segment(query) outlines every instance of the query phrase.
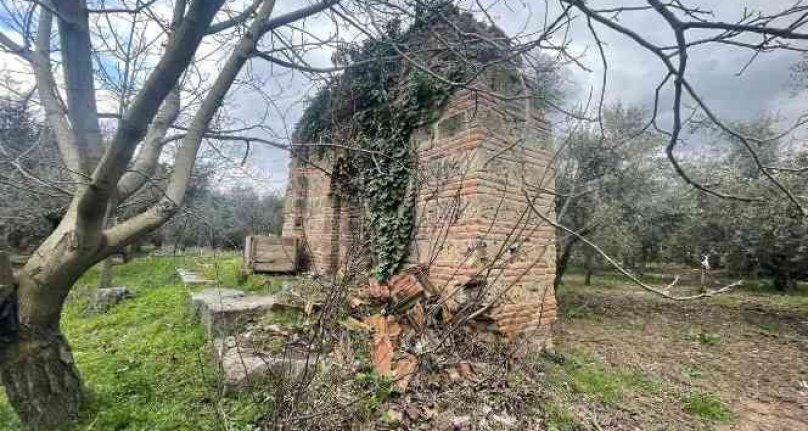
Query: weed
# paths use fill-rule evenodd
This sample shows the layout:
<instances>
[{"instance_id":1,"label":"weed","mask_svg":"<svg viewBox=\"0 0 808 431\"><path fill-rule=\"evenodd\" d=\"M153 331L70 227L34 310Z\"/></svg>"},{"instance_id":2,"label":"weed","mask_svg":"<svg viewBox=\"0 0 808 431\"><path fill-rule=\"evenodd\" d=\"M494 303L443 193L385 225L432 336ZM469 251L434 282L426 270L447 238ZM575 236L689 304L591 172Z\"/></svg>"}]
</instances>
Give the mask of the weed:
<instances>
[{"instance_id":1,"label":"weed","mask_svg":"<svg viewBox=\"0 0 808 431\"><path fill-rule=\"evenodd\" d=\"M736 416L726 405L722 400L715 395L703 392L693 392L683 397L682 401L685 412L691 415L705 419L724 423L728 423L734 421Z\"/></svg>"},{"instance_id":2,"label":"weed","mask_svg":"<svg viewBox=\"0 0 808 431\"><path fill-rule=\"evenodd\" d=\"M698 378L704 376L704 371L700 367L696 366L685 366L681 372L683 376L689 379Z\"/></svg>"},{"instance_id":3,"label":"weed","mask_svg":"<svg viewBox=\"0 0 808 431\"><path fill-rule=\"evenodd\" d=\"M386 376L381 376L371 369L370 371L357 373L354 378L354 382L359 392L364 394L357 404L357 415L363 420L367 420L375 416L379 409L393 394L392 380Z\"/></svg>"},{"instance_id":4,"label":"weed","mask_svg":"<svg viewBox=\"0 0 808 431\"><path fill-rule=\"evenodd\" d=\"M562 306L562 312L565 318L570 319L586 318L591 316L591 310L587 304L568 304Z\"/></svg>"},{"instance_id":5,"label":"weed","mask_svg":"<svg viewBox=\"0 0 808 431\"><path fill-rule=\"evenodd\" d=\"M720 335L716 333L706 331L699 327L695 327L690 329L687 334L686 338L691 341L696 341L704 345L717 345L720 341Z\"/></svg>"},{"instance_id":6,"label":"weed","mask_svg":"<svg viewBox=\"0 0 808 431\"><path fill-rule=\"evenodd\" d=\"M543 405L543 416L547 422L547 431L576 431L583 428L576 415L572 412L570 408L559 402L550 400Z\"/></svg>"},{"instance_id":7,"label":"weed","mask_svg":"<svg viewBox=\"0 0 808 431\"><path fill-rule=\"evenodd\" d=\"M626 393L633 392L655 393L660 391L660 383L651 380L633 371L614 368L593 360L585 354L580 352L569 352L564 355L556 353L551 357L544 357L552 380L557 380L556 385L567 386L593 400L607 404L615 404L621 401Z\"/></svg>"}]
</instances>

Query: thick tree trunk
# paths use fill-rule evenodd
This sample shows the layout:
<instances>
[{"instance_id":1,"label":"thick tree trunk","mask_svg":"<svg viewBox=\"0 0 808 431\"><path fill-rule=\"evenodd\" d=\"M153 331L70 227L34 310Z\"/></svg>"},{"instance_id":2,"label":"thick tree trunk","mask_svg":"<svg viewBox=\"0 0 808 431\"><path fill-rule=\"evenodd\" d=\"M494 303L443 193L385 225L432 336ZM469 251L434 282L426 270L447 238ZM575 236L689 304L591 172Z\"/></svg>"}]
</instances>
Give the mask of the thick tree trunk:
<instances>
[{"instance_id":1,"label":"thick tree trunk","mask_svg":"<svg viewBox=\"0 0 808 431\"><path fill-rule=\"evenodd\" d=\"M10 402L26 427L33 430L60 430L78 418L86 398L81 379L66 339L61 333L59 324L64 301L73 283L100 258L92 256L93 244L85 242L86 248L80 247L81 242L75 234L75 210L71 208L63 219L60 225L37 250L16 277L16 303L18 311L18 327L13 335L0 344L0 378Z\"/></svg>"},{"instance_id":2,"label":"thick tree trunk","mask_svg":"<svg viewBox=\"0 0 808 431\"><path fill-rule=\"evenodd\" d=\"M26 328L10 343L0 348L0 376L9 400L22 421L32 430L60 430L78 418L86 398L80 376L74 362L69 346L61 333L57 330L35 330Z\"/></svg>"}]
</instances>

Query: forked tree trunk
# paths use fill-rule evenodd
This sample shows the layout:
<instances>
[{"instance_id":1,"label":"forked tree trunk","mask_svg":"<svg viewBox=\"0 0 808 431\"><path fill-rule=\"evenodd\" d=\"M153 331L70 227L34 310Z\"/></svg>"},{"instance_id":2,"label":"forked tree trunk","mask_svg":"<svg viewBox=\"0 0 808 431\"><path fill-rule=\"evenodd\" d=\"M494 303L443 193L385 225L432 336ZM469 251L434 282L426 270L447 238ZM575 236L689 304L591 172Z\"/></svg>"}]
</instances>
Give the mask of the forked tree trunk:
<instances>
[{"instance_id":1,"label":"forked tree trunk","mask_svg":"<svg viewBox=\"0 0 808 431\"><path fill-rule=\"evenodd\" d=\"M66 425L78 419L86 398L83 386L70 349L63 335L57 330L39 330L24 328L10 344L3 347L0 356L2 367L0 374L9 401L25 425L35 431L49 431L62 429Z\"/></svg>"}]
</instances>

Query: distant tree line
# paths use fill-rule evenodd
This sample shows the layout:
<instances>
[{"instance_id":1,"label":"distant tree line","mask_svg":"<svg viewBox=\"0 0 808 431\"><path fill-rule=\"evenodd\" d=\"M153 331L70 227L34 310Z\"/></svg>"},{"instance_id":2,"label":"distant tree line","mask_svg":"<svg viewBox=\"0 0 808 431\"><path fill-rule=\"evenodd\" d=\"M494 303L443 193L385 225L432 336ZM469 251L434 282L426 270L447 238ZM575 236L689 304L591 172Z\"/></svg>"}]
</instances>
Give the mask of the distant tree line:
<instances>
[{"instance_id":1,"label":"distant tree line","mask_svg":"<svg viewBox=\"0 0 808 431\"><path fill-rule=\"evenodd\" d=\"M808 279L808 222L798 209L780 197L780 192L763 174L744 147L736 139L708 126L695 125L690 132L697 137L683 157L683 165L693 177L728 195L742 196L744 200L720 198L700 192L684 182L665 161L663 152L667 137L648 127L646 113L639 109L613 106L602 111L602 131L597 123L572 127L557 141L560 160L557 177L557 207L560 223L599 245L607 254L640 274L651 264L674 263L699 268L706 256L711 269L721 269L734 276L761 278L778 290L794 289L798 280ZM755 154L761 164L799 199L805 200L808 195L808 169L808 150L802 145L781 141L774 131L774 119L762 118L734 126L757 145ZM606 266L603 258L573 235L559 231L557 287L570 265L584 269L587 284L593 272Z\"/></svg>"},{"instance_id":2,"label":"distant tree line","mask_svg":"<svg viewBox=\"0 0 808 431\"><path fill-rule=\"evenodd\" d=\"M68 175L59 168L58 151L50 133L26 105L5 100L0 103L0 248L27 255L56 227L67 209L70 195L67 189ZM215 162L201 163L195 169L183 208L171 221L137 242L138 245L152 244L157 246L235 248L243 246L245 236L251 234L279 234L282 226L283 199L276 194L262 194L254 188L243 185L221 190L213 186L211 178L216 169ZM141 212L163 196L168 172L166 166L159 166L150 186L144 187L127 205L119 207L117 217L128 216Z\"/></svg>"}]
</instances>

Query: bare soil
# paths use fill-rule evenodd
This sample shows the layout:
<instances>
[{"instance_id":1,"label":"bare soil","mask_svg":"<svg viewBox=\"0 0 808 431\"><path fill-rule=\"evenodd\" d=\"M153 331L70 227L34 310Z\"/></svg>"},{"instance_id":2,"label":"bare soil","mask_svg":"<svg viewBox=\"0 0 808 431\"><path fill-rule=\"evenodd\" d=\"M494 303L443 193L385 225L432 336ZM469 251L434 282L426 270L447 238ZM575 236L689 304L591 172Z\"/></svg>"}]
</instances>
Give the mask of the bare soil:
<instances>
[{"instance_id":1,"label":"bare soil","mask_svg":"<svg viewBox=\"0 0 808 431\"><path fill-rule=\"evenodd\" d=\"M663 382L664 390L649 396L640 395L617 408L608 408L588 403L578 403L579 414L597 417L593 429L708 429L748 431L808 431L808 302L804 296L766 295L739 291L708 300L681 302L670 301L623 286L598 285L596 280L593 287L574 285L561 288L558 295L564 311L556 327L556 342L558 351L584 351L617 368L632 369ZM735 418L729 421L711 421L696 417L683 406L682 398L695 392L716 394L733 411Z\"/></svg>"}]
</instances>

